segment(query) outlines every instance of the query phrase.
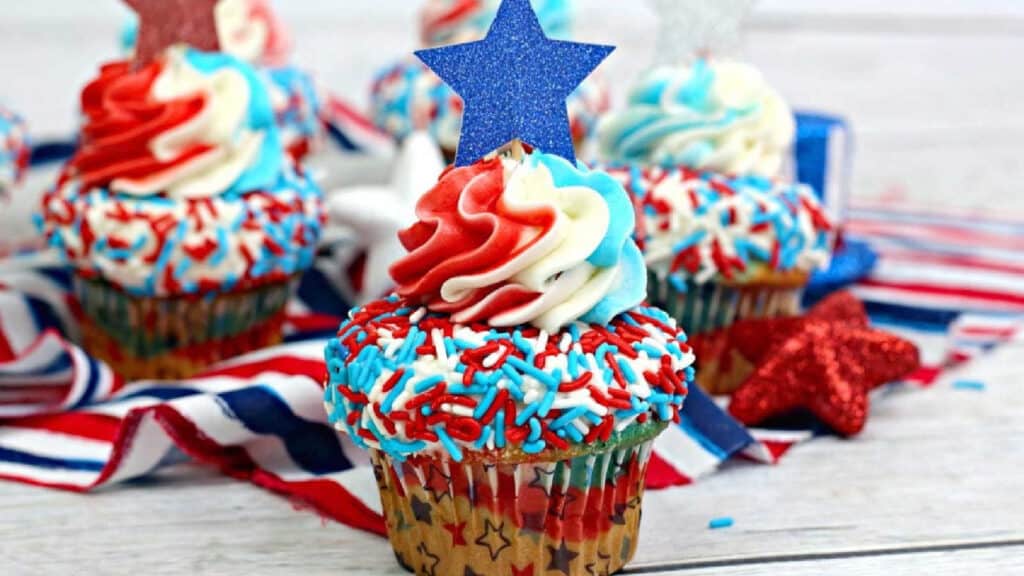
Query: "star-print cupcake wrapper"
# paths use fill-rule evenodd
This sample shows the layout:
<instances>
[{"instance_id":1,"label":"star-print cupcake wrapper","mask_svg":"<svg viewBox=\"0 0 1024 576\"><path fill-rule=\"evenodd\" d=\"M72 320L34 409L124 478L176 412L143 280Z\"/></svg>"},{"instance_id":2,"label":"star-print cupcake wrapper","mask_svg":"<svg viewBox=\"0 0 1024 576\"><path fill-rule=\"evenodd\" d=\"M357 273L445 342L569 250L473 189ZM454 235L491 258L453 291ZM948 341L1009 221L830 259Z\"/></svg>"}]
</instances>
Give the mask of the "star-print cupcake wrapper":
<instances>
[{"instance_id":1,"label":"star-print cupcake wrapper","mask_svg":"<svg viewBox=\"0 0 1024 576\"><path fill-rule=\"evenodd\" d=\"M390 539L400 565L421 576L505 574L512 575L552 575L573 576L614 574L631 560L637 544L644 484L653 439L617 447L608 451L559 460L516 463L477 462L458 464L447 458L417 457L400 464L381 451L373 451L372 456Z\"/></svg>"},{"instance_id":2,"label":"star-print cupcake wrapper","mask_svg":"<svg viewBox=\"0 0 1024 576\"><path fill-rule=\"evenodd\" d=\"M648 290L650 303L667 311L689 335L697 357L696 381L701 388L712 394L730 394L751 373L753 367L731 352L724 331L739 320L792 316L800 314L803 286L756 284L732 286L716 282L700 283L679 281L676 277L665 278L652 271L648 273Z\"/></svg>"},{"instance_id":3,"label":"star-print cupcake wrapper","mask_svg":"<svg viewBox=\"0 0 1024 576\"><path fill-rule=\"evenodd\" d=\"M274 342L273 334L275 325L278 341L284 308L294 288L295 281L272 283L244 292L203 297L162 298L133 296L103 281L75 278L75 292L93 343L103 346L90 346L90 351L116 363L122 358L132 358L133 364L144 366L146 361L172 355L189 364L200 366L227 356L217 352L228 347L233 354L247 352L245 342L264 345ZM151 377L143 368L141 376Z\"/></svg>"}]
</instances>

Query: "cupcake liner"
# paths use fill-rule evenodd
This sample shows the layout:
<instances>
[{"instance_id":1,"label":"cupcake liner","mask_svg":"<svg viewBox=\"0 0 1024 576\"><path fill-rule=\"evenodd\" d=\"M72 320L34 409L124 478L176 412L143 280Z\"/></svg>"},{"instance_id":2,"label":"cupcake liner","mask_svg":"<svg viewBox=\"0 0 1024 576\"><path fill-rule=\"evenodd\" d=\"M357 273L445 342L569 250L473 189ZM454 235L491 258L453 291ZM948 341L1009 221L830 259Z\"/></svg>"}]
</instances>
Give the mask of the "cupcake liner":
<instances>
[{"instance_id":1,"label":"cupcake liner","mask_svg":"<svg viewBox=\"0 0 1024 576\"><path fill-rule=\"evenodd\" d=\"M112 337L102 328L94 324L88 317L82 321L82 344L91 355L107 363L115 373L129 381L146 379L167 380L183 380L201 372L211 365L251 351L276 345L282 342L284 317L283 312L247 331L227 338L218 339L187 347L179 348L155 355L140 357L124 350L120 342Z\"/></svg>"},{"instance_id":2,"label":"cupcake liner","mask_svg":"<svg viewBox=\"0 0 1024 576\"><path fill-rule=\"evenodd\" d=\"M678 283L651 271L649 275L649 298L653 304L662 308L677 320L690 337L697 356L696 381L701 388L712 394L730 394L752 373L754 367L739 355L731 351L725 330L739 320L793 316L799 314L805 285L758 283L739 285L729 285L713 282L700 284L690 281Z\"/></svg>"},{"instance_id":3,"label":"cupcake liner","mask_svg":"<svg viewBox=\"0 0 1024 576\"><path fill-rule=\"evenodd\" d=\"M120 374L128 378L185 378L213 363L256 349L281 342L284 308L293 291L294 280L275 283L237 293L159 298L134 296L102 280L90 280L75 277L74 289L83 314L83 343L89 352L110 364Z\"/></svg>"},{"instance_id":4,"label":"cupcake liner","mask_svg":"<svg viewBox=\"0 0 1024 576\"><path fill-rule=\"evenodd\" d=\"M391 543L400 564L418 575L465 574L558 574L569 576L616 573L630 561L636 549L641 513L640 509L653 438L638 442L613 446L608 450L558 459L515 462L477 460L460 464L442 457L417 456L400 463L381 451L371 452Z\"/></svg>"}]
</instances>

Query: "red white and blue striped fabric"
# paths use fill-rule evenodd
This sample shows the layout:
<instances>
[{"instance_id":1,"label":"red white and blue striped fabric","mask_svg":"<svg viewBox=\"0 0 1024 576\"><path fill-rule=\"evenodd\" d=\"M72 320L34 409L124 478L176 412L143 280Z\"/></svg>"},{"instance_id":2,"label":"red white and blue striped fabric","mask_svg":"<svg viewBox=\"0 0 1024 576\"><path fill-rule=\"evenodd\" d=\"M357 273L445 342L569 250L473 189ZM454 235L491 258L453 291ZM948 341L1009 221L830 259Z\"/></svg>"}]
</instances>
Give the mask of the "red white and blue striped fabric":
<instances>
[{"instance_id":1,"label":"red white and blue striped fabric","mask_svg":"<svg viewBox=\"0 0 1024 576\"><path fill-rule=\"evenodd\" d=\"M394 154L395 146L392 137L378 129L371 121L345 101L333 95L328 94L321 113L322 121L326 127L329 135L338 146L345 151L373 156L382 156L389 157Z\"/></svg>"},{"instance_id":2,"label":"red white and blue striped fabric","mask_svg":"<svg viewBox=\"0 0 1024 576\"><path fill-rule=\"evenodd\" d=\"M1 264L0 309L0 478L55 488L84 492L149 474L181 453L219 468L224 473L304 502L324 515L357 528L382 533L384 526L367 457L327 424L320 383L325 372L322 354L325 338L336 328L346 307L322 274L314 271L305 277L296 302L290 307L289 344L244 356L184 382L124 382L65 338L75 331L73 303L67 296L67 274L22 260L23 265ZM679 426L659 438L649 478L651 488L685 484L713 471L725 460L740 454L761 462L775 462L784 450L810 434L752 432L739 425L710 399L694 389Z\"/></svg>"},{"instance_id":3,"label":"red white and blue striped fabric","mask_svg":"<svg viewBox=\"0 0 1024 576\"><path fill-rule=\"evenodd\" d=\"M852 210L845 228L848 234L868 242L879 254L878 264L870 276L852 289L864 302L875 323L911 339L921 347L925 369L914 377L919 384L931 383L942 368L968 360L989 349L1012 338L1013 329L1024 315L1024 223L906 211L892 208L859 207Z\"/></svg>"}]
</instances>

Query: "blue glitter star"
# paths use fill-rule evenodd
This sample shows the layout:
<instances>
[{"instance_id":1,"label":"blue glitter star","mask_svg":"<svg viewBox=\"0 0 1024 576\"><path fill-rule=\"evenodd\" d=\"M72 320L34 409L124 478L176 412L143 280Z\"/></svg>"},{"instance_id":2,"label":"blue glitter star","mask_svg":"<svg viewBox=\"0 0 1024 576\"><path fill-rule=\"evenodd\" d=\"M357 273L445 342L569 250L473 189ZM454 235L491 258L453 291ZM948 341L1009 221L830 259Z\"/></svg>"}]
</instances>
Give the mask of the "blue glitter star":
<instances>
[{"instance_id":1,"label":"blue glitter star","mask_svg":"<svg viewBox=\"0 0 1024 576\"><path fill-rule=\"evenodd\" d=\"M517 138L544 152L560 156L575 164L575 154L566 104L566 99L614 49L614 47L552 40L545 35L529 0L504 0L486 38L480 41L420 51L415 54L457 92L465 102L462 132L456 160L457 167L469 165Z\"/></svg>"}]
</instances>

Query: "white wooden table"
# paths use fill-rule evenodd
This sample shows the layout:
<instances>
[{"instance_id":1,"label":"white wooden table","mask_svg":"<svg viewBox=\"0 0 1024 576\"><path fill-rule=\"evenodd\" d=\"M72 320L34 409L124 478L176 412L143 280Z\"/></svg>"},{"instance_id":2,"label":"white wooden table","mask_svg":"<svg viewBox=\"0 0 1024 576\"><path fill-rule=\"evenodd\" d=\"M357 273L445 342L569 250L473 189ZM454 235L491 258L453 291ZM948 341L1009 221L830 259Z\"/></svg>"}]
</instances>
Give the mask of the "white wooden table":
<instances>
[{"instance_id":1,"label":"white wooden table","mask_svg":"<svg viewBox=\"0 0 1024 576\"><path fill-rule=\"evenodd\" d=\"M828 574L1021 574L1024 568L1024 418L1024 343L1007 346L961 373L950 374L929 391L897 390L876 398L872 418L865 433L855 440L820 439L796 448L777 468L739 462L696 485L647 493L640 548L628 573L697 575ZM0 484L0 568L2 574L346 574L402 574L385 540L322 519L258 488L224 478L195 465L172 468L149 480L82 496L11 484ZM708 530L709 519L729 515L736 523L729 529ZM962 378L986 383L986 391L961 390L952 385Z\"/></svg>"}]
</instances>

